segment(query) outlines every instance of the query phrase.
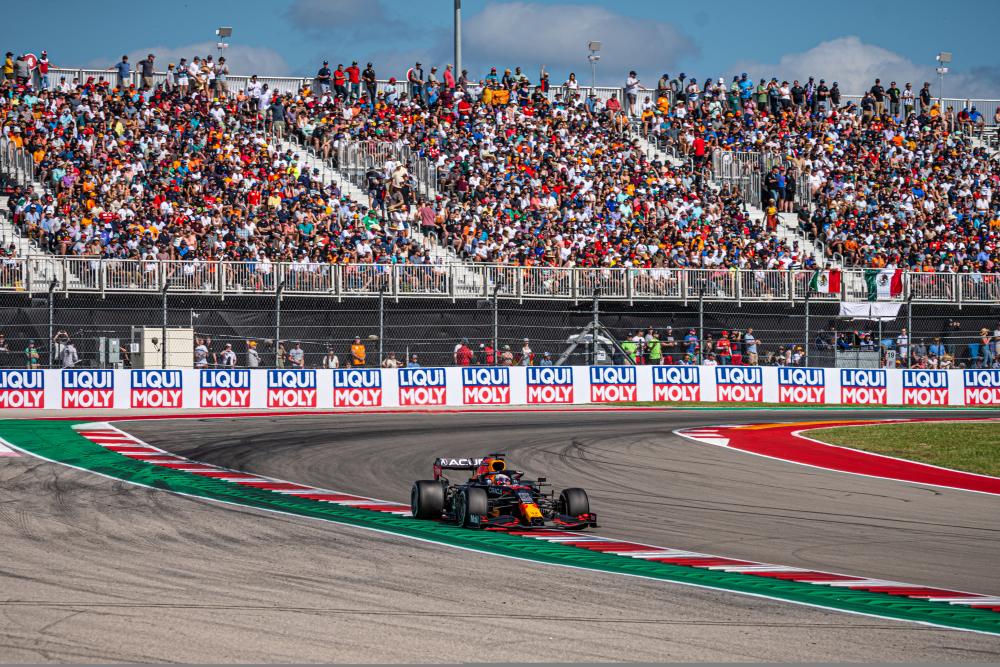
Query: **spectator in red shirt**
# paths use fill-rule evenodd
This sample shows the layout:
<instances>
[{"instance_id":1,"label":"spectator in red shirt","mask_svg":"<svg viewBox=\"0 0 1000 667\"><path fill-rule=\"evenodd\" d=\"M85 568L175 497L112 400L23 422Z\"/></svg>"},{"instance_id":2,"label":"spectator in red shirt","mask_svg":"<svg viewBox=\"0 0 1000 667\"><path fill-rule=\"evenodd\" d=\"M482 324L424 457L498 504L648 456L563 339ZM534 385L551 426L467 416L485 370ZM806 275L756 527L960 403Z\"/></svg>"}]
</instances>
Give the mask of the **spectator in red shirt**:
<instances>
[{"instance_id":1,"label":"spectator in red shirt","mask_svg":"<svg viewBox=\"0 0 1000 667\"><path fill-rule=\"evenodd\" d=\"M706 143L704 137L699 134L695 139L693 143L695 164L700 165L704 162L706 154Z\"/></svg>"},{"instance_id":2,"label":"spectator in red shirt","mask_svg":"<svg viewBox=\"0 0 1000 667\"><path fill-rule=\"evenodd\" d=\"M336 97L342 100L346 100L348 98L348 94L346 84L346 73L342 64L338 64L337 68L333 75L334 87Z\"/></svg>"},{"instance_id":3,"label":"spectator in red shirt","mask_svg":"<svg viewBox=\"0 0 1000 667\"><path fill-rule=\"evenodd\" d=\"M459 366L470 366L473 358L473 353L467 344L467 340L463 339L454 353L455 363Z\"/></svg>"},{"instance_id":4,"label":"spectator in red shirt","mask_svg":"<svg viewBox=\"0 0 1000 667\"><path fill-rule=\"evenodd\" d=\"M731 344L728 332L723 331L720 337L715 344L715 351L719 364L724 365L729 365L731 361Z\"/></svg>"},{"instance_id":5,"label":"spectator in red shirt","mask_svg":"<svg viewBox=\"0 0 1000 667\"><path fill-rule=\"evenodd\" d=\"M361 88L360 84L361 80L361 73L357 61L353 61L351 65L346 70L346 72L350 86L350 101L355 101L361 98Z\"/></svg>"}]
</instances>

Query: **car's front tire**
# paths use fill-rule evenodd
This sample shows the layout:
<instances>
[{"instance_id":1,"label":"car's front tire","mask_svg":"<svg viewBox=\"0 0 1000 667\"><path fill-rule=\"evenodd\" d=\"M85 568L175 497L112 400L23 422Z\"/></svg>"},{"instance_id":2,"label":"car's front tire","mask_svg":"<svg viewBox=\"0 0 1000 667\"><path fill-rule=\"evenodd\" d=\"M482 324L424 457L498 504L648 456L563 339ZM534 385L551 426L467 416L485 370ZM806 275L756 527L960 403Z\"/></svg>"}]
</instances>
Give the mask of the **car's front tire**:
<instances>
[{"instance_id":1,"label":"car's front tire","mask_svg":"<svg viewBox=\"0 0 1000 667\"><path fill-rule=\"evenodd\" d=\"M590 514L589 498L585 490L581 488L569 488L564 490L560 493L559 506L559 510L561 514L577 517L584 514Z\"/></svg>"},{"instance_id":2,"label":"car's front tire","mask_svg":"<svg viewBox=\"0 0 1000 667\"><path fill-rule=\"evenodd\" d=\"M411 511L414 518L421 519L440 519L444 508L445 497L443 484L434 480L415 481L411 489Z\"/></svg>"}]
</instances>

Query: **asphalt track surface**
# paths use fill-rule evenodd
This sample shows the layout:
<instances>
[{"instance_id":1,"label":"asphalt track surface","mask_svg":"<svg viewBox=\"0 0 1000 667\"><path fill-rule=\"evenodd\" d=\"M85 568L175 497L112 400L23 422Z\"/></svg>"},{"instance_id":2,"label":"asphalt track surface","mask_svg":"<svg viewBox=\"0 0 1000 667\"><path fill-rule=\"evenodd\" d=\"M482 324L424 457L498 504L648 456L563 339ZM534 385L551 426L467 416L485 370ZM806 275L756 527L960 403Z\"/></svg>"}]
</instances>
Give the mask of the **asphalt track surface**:
<instances>
[{"instance_id":1,"label":"asphalt track surface","mask_svg":"<svg viewBox=\"0 0 1000 667\"><path fill-rule=\"evenodd\" d=\"M0 463L0 661L374 661L407 662L484 660L947 661L1000 661L1000 638L821 610L674 584L509 560L342 526L244 509L142 489L24 457ZM684 426L816 418L816 413L667 411L607 413L391 414L129 422L118 425L154 445L212 464L407 503L411 480L428 476L436 455L478 455L498 449L531 475L546 475L557 487L585 486L602 523L599 534L733 557L1000 595L995 555L1000 551L1000 497L827 472L686 441L670 433ZM874 417L838 411L823 418Z\"/></svg>"}]
</instances>

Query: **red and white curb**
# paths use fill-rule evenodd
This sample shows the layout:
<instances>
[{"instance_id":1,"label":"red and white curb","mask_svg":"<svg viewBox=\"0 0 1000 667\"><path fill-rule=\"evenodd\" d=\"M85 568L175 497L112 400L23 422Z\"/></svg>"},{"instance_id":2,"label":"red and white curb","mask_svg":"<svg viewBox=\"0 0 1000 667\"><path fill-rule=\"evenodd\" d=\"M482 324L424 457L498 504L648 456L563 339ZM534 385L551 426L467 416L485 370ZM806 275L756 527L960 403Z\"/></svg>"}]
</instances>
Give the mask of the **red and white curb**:
<instances>
[{"instance_id":1,"label":"red and white curb","mask_svg":"<svg viewBox=\"0 0 1000 667\"><path fill-rule=\"evenodd\" d=\"M1000 612L1000 597L931 587L751 561L614 539L588 533L553 529L515 529L504 531L512 534L620 556L704 569L789 580L811 584L883 593L903 597L922 599ZM258 489L356 508L407 516L411 515L409 506L382 500L313 487L224 468L187 459L149 445L107 423L92 423L73 427L79 434L98 445L132 459Z\"/></svg>"},{"instance_id":2,"label":"red and white curb","mask_svg":"<svg viewBox=\"0 0 1000 667\"><path fill-rule=\"evenodd\" d=\"M933 422L942 421L934 418L915 418L911 419L878 419L751 424L690 427L674 430L673 434L704 444L712 445L789 463L849 474L995 495L1000 495L1000 478L945 468L915 461L821 442L805 435L809 430L845 426ZM993 418L968 418L954 421L973 422L992 422Z\"/></svg>"},{"instance_id":3,"label":"red and white curb","mask_svg":"<svg viewBox=\"0 0 1000 667\"><path fill-rule=\"evenodd\" d=\"M72 427L82 436L94 443L128 458L205 477L212 478L242 486L266 490L281 494L294 496L351 507L406 516L410 516L410 507L406 505L293 483L194 461L151 446L107 423L91 423Z\"/></svg>"},{"instance_id":4,"label":"red and white curb","mask_svg":"<svg viewBox=\"0 0 1000 667\"><path fill-rule=\"evenodd\" d=\"M0 457L15 457L19 456L19 453L11 449L0 442Z\"/></svg>"}]
</instances>

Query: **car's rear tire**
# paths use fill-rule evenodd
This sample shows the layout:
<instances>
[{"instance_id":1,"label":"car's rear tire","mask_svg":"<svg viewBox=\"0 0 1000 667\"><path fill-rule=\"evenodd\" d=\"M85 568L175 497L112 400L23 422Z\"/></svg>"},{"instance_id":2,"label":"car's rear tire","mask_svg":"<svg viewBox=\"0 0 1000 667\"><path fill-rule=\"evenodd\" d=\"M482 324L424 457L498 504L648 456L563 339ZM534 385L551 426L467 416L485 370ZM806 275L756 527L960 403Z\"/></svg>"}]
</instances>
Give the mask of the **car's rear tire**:
<instances>
[{"instance_id":1,"label":"car's rear tire","mask_svg":"<svg viewBox=\"0 0 1000 667\"><path fill-rule=\"evenodd\" d=\"M457 494L456 501L455 514L457 523L463 527L470 527L477 526L480 524L472 517L482 517L488 514L488 498L485 490L477 487L467 487Z\"/></svg>"},{"instance_id":2,"label":"car's rear tire","mask_svg":"<svg viewBox=\"0 0 1000 667\"><path fill-rule=\"evenodd\" d=\"M414 483L411 489L411 511L414 518L421 519L441 519L445 497L443 484L435 480L421 480Z\"/></svg>"},{"instance_id":3,"label":"car's rear tire","mask_svg":"<svg viewBox=\"0 0 1000 667\"><path fill-rule=\"evenodd\" d=\"M569 488L564 490L560 493L559 504L559 510L561 514L577 517L581 515L590 513L589 498L585 490L581 488Z\"/></svg>"}]
</instances>

